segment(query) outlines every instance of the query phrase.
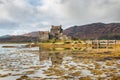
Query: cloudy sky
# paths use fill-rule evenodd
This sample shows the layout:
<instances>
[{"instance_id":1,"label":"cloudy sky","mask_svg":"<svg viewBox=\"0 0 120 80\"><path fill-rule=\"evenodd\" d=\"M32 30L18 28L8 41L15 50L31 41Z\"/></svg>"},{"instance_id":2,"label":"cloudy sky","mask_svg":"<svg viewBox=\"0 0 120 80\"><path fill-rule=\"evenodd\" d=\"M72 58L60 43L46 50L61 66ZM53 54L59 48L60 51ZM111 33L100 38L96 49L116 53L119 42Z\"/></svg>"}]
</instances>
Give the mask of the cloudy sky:
<instances>
[{"instance_id":1,"label":"cloudy sky","mask_svg":"<svg viewBox=\"0 0 120 80\"><path fill-rule=\"evenodd\" d=\"M73 25L82 25L92 23L100 22L109 23L116 22L116 23L120 22L120 0L0 0L0 36L3 35L9 34L16 35L22 34L34 31L41 31L49 30L51 25L63 25L63 27L64 29L69 27Z\"/></svg>"}]
</instances>

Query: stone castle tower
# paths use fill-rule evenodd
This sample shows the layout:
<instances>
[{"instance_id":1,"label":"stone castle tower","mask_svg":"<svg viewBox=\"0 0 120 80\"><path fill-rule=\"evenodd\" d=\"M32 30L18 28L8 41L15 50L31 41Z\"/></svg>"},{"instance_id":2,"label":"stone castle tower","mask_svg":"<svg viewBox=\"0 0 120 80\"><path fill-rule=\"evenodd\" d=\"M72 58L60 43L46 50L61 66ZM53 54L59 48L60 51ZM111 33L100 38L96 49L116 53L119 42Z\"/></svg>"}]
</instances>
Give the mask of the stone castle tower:
<instances>
[{"instance_id":1,"label":"stone castle tower","mask_svg":"<svg viewBox=\"0 0 120 80\"><path fill-rule=\"evenodd\" d=\"M54 38L59 39L60 35L62 34L63 30L61 25L59 26L53 26L52 24L50 32L51 38Z\"/></svg>"},{"instance_id":2,"label":"stone castle tower","mask_svg":"<svg viewBox=\"0 0 120 80\"><path fill-rule=\"evenodd\" d=\"M63 30L61 24L60 26L56 26L52 25L49 33L49 31L40 31L39 34L39 41L43 42L46 41L47 41L54 38L60 40L66 40L71 39L71 38L63 34Z\"/></svg>"}]
</instances>

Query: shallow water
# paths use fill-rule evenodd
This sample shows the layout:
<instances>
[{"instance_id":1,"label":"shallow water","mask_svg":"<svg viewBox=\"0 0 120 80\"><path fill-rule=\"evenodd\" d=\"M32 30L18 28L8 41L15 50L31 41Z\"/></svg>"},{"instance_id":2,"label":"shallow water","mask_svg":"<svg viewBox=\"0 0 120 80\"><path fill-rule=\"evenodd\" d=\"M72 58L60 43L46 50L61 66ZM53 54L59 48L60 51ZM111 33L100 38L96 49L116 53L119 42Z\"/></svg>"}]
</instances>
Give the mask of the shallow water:
<instances>
[{"instance_id":1,"label":"shallow water","mask_svg":"<svg viewBox=\"0 0 120 80\"><path fill-rule=\"evenodd\" d=\"M15 80L19 78L23 79L42 80L77 80L82 79L93 80L100 79L105 80L115 78L119 78L120 74L120 61L119 57L118 59L113 58L113 57L109 59L107 55L112 54L115 49L99 49L85 48L82 50L70 51L72 50L59 51L55 51L39 50L39 48L38 47L30 48L2 48L2 46L7 45L17 46L26 45L24 44L0 44L0 80ZM106 56L95 56L98 54L98 55L101 54ZM97 54L93 54L96 53L98 53Z\"/></svg>"}]
</instances>

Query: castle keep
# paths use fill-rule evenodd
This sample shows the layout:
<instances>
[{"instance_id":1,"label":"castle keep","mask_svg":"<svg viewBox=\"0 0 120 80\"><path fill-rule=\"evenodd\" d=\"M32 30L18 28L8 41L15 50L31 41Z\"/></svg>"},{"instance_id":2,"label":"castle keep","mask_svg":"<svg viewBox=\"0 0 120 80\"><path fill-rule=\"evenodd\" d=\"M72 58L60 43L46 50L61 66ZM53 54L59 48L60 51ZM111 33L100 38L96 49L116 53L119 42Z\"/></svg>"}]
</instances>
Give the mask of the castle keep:
<instances>
[{"instance_id":1,"label":"castle keep","mask_svg":"<svg viewBox=\"0 0 120 80\"><path fill-rule=\"evenodd\" d=\"M63 30L61 27L63 26L59 25L61 26L53 26L53 24L50 31L50 35L52 39L53 38L59 39L60 35L62 34Z\"/></svg>"},{"instance_id":2,"label":"castle keep","mask_svg":"<svg viewBox=\"0 0 120 80\"><path fill-rule=\"evenodd\" d=\"M40 31L39 34L39 40L42 41L47 41L54 38L54 39L63 40L67 40L71 38L69 37L67 37L67 36L63 34L63 30L61 24L60 26L56 26L52 25L49 33L49 31Z\"/></svg>"}]
</instances>

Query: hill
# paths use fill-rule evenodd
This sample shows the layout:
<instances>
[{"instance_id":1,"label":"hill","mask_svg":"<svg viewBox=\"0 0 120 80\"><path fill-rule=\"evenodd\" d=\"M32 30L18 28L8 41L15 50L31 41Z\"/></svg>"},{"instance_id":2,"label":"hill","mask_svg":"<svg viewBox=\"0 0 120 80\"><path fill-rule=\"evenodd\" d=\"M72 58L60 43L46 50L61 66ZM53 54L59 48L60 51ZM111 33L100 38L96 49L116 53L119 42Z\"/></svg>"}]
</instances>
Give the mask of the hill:
<instances>
[{"instance_id":1,"label":"hill","mask_svg":"<svg viewBox=\"0 0 120 80\"><path fill-rule=\"evenodd\" d=\"M64 30L64 34L72 37L76 39L76 38L79 39L120 39L120 23L111 23L107 24L101 23L92 23L94 24L90 24L79 26L74 26L67 28L69 29Z\"/></svg>"},{"instance_id":2,"label":"hill","mask_svg":"<svg viewBox=\"0 0 120 80\"><path fill-rule=\"evenodd\" d=\"M11 35L5 35L0 37L0 41L1 43L8 42L38 42L39 40L39 31L35 31L37 32L32 32L20 35L15 35L17 36L13 35L15 36Z\"/></svg>"},{"instance_id":3,"label":"hill","mask_svg":"<svg viewBox=\"0 0 120 80\"><path fill-rule=\"evenodd\" d=\"M39 37L39 31L34 31L36 32L32 32L21 35L21 36L32 37Z\"/></svg>"},{"instance_id":4,"label":"hill","mask_svg":"<svg viewBox=\"0 0 120 80\"><path fill-rule=\"evenodd\" d=\"M120 23L111 23L107 24L101 23L94 23L85 25L79 26L73 26L68 28L63 31L64 34L68 36L70 36L74 39L115 39L120 40ZM14 35L5 35L0 37L0 42L35 42L39 41L39 31L34 31L36 32L32 32L20 35L12 36Z\"/></svg>"},{"instance_id":5,"label":"hill","mask_svg":"<svg viewBox=\"0 0 120 80\"><path fill-rule=\"evenodd\" d=\"M38 37L34 37L22 36L9 36L11 37L1 38L0 37L0 41L1 43L8 42L18 42L16 43L23 42L37 42L38 41Z\"/></svg>"}]
</instances>

